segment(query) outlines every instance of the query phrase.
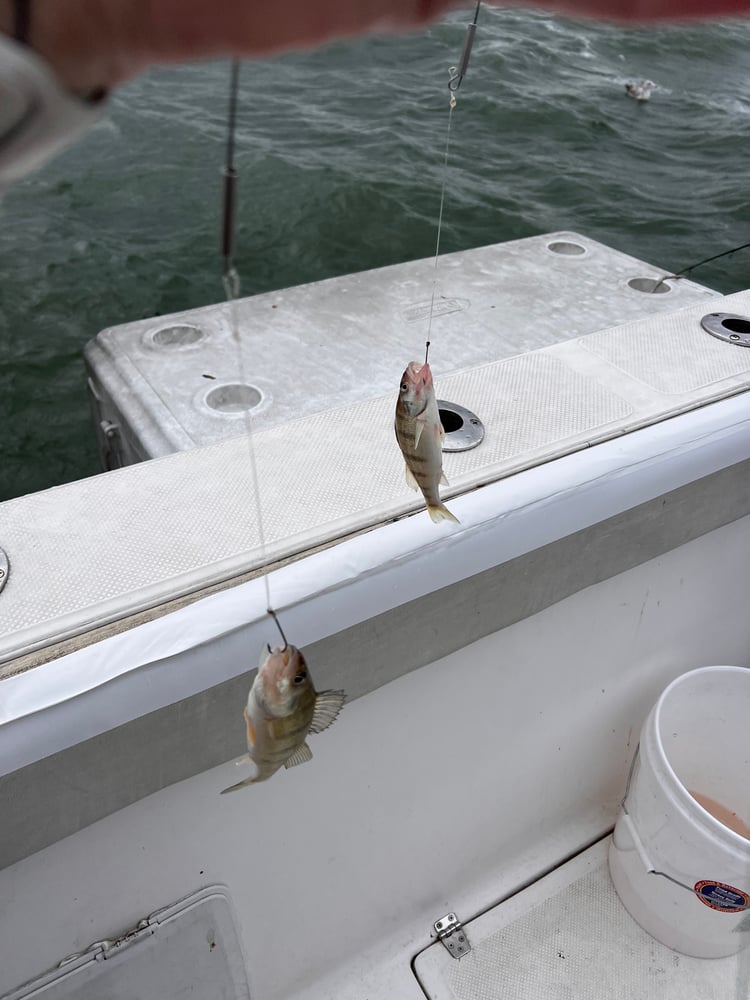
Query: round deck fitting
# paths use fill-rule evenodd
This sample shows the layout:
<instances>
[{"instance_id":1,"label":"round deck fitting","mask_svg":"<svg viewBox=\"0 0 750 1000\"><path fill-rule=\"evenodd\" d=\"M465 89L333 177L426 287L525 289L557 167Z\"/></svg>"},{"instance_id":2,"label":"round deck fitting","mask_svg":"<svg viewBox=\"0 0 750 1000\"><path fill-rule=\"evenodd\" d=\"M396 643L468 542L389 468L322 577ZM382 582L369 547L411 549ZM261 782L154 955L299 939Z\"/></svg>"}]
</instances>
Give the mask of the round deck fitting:
<instances>
[{"instance_id":1,"label":"round deck fitting","mask_svg":"<svg viewBox=\"0 0 750 1000\"><path fill-rule=\"evenodd\" d=\"M750 317L728 313L711 313L702 318L701 325L709 334L721 340L737 346L750 347Z\"/></svg>"},{"instance_id":2,"label":"round deck fitting","mask_svg":"<svg viewBox=\"0 0 750 1000\"><path fill-rule=\"evenodd\" d=\"M0 592L2 591L9 576L9 562L6 554L2 548L0 548Z\"/></svg>"},{"instance_id":3,"label":"round deck fitting","mask_svg":"<svg viewBox=\"0 0 750 1000\"><path fill-rule=\"evenodd\" d=\"M628 280L627 285L635 291L652 294L664 294L672 291L672 287L665 283L667 276L662 278L644 277L635 277Z\"/></svg>"},{"instance_id":4,"label":"round deck fitting","mask_svg":"<svg viewBox=\"0 0 750 1000\"><path fill-rule=\"evenodd\" d=\"M193 324L184 323L171 326L160 327L147 333L147 340L153 346L160 349L181 349L194 347L206 340L206 334L201 328Z\"/></svg>"},{"instance_id":5,"label":"round deck fitting","mask_svg":"<svg viewBox=\"0 0 750 1000\"><path fill-rule=\"evenodd\" d=\"M210 409L225 414L239 414L256 409L263 400L263 393L253 385L242 383L232 383L216 386L205 394L205 403Z\"/></svg>"},{"instance_id":6,"label":"round deck fitting","mask_svg":"<svg viewBox=\"0 0 750 1000\"><path fill-rule=\"evenodd\" d=\"M554 253L567 256L576 256L586 254L586 248L580 244L570 241L559 240L547 244L547 250Z\"/></svg>"},{"instance_id":7,"label":"round deck fitting","mask_svg":"<svg viewBox=\"0 0 750 1000\"><path fill-rule=\"evenodd\" d=\"M440 418L445 432L445 437L442 448L443 452L459 452L469 450L476 447L482 442L485 432L484 426L479 418L474 413L459 405L445 400L437 400Z\"/></svg>"}]
</instances>

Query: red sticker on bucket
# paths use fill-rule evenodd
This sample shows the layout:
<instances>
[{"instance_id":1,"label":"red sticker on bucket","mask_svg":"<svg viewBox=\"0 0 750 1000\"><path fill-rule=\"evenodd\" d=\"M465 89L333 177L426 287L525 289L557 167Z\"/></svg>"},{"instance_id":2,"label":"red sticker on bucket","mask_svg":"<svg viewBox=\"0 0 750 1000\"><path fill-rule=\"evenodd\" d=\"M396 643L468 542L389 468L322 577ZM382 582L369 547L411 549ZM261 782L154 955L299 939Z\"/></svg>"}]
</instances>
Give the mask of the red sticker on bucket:
<instances>
[{"instance_id":1,"label":"red sticker on bucket","mask_svg":"<svg viewBox=\"0 0 750 1000\"><path fill-rule=\"evenodd\" d=\"M695 884L694 889L700 901L711 908L722 912L733 913L742 911L750 907L750 895L737 888L727 884L710 880L702 880Z\"/></svg>"}]
</instances>

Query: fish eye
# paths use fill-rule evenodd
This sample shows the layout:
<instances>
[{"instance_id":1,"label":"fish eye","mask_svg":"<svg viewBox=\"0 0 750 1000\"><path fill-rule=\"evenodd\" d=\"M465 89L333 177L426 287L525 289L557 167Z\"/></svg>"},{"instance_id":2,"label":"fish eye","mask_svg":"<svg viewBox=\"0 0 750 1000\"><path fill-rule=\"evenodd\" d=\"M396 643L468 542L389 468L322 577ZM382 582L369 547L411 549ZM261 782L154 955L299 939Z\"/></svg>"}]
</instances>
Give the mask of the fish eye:
<instances>
[{"instance_id":1,"label":"fish eye","mask_svg":"<svg viewBox=\"0 0 750 1000\"><path fill-rule=\"evenodd\" d=\"M402 392L406 392L408 390L408 386L406 382L403 382L400 387L400 388Z\"/></svg>"},{"instance_id":2,"label":"fish eye","mask_svg":"<svg viewBox=\"0 0 750 1000\"><path fill-rule=\"evenodd\" d=\"M306 671L303 670L296 674L293 681L295 685L299 685L306 679L307 675Z\"/></svg>"}]
</instances>

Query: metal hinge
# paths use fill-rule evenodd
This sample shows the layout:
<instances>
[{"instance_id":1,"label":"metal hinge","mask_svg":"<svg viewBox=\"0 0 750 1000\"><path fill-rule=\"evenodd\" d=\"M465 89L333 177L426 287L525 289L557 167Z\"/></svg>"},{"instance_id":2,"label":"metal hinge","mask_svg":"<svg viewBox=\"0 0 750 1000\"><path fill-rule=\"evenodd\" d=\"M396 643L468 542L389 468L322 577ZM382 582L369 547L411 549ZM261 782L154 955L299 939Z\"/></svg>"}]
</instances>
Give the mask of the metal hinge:
<instances>
[{"instance_id":1,"label":"metal hinge","mask_svg":"<svg viewBox=\"0 0 750 1000\"><path fill-rule=\"evenodd\" d=\"M100 426L103 434L106 439L111 441L119 436L119 431L120 429L118 424L103 418L100 422Z\"/></svg>"},{"instance_id":2,"label":"metal hinge","mask_svg":"<svg viewBox=\"0 0 750 1000\"><path fill-rule=\"evenodd\" d=\"M0 548L0 591L2 591L4 587L9 575L10 564L6 554L2 548Z\"/></svg>"},{"instance_id":3,"label":"metal hinge","mask_svg":"<svg viewBox=\"0 0 750 1000\"><path fill-rule=\"evenodd\" d=\"M102 460L106 471L111 471L122 466L119 444L120 444L120 426L116 423L106 419L102 419L99 424L103 437L103 443Z\"/></svg>"},{"instance_id":4,"label":"metal hinge","mask_svg":"<svg viewBox=\"0 0 750 1000\"><path fill-rule=\"evenodd\" d=\"M455 913L450 912L434 923L433 927L438 938L454 958L459 959L466 954L471 951L471 946L463 926Z\"/></svg>"},{"instance_id":5,"label":"metal hinge","mask_svg":"<svg viewBox=\"0 0 750 1000\"><path fill-rule=\"evenodd\" d=\"M62 968L86 955L97 961L107 960L114 954L142 939L143 937L152 935L157 931L158 923L154 915L139 921L137 925L115 939L105 939L93 943L82 952L70 955L58 963L58 968Z\"/></svg>"}]
</instances>

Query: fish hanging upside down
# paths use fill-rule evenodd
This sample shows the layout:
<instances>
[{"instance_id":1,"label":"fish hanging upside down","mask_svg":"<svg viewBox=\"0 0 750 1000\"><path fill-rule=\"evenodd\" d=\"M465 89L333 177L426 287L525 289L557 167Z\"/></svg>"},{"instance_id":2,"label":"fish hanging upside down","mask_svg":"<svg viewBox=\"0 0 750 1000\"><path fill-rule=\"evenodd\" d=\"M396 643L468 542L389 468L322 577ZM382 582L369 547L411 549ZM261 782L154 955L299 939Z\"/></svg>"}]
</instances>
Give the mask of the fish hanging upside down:
<instances>
[{"instance_id":1,"label":"fish hanging upside down","mask_svg":"<svg viewBox=\"0 0 750 1000\"><path fill-rule=\"evenodd\" d=\"M307 733L320 733L332 724L342 707L345 699L344 691L315 692L303 654L295 646L289 644L268 650L250 689L244 714L247 730L248 760L255 764L255 774L248 778L223 790L222 794L269 779L282 765L289 768L310 760L313 756L306 742Z\"/></svg>"},{"instance_id":2,"label":"fish hanging upside down","mask_svg":"<svg viewBox=\"0 0 750 1000\"><path fill-rule=\"evenodd\" d=\"M396 408L395 425L396 438L406 463L406 481L410 487L423 493L431 519L436 523L447 520L459 523L457 518L440 502L439 483L448 484L442 469L442 445L445 434L441 423L429 365L410 362L403 374Z\"/></svg>"}]
</instances>

